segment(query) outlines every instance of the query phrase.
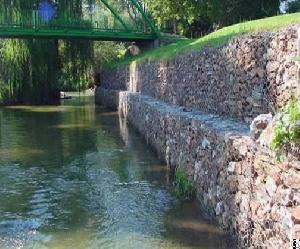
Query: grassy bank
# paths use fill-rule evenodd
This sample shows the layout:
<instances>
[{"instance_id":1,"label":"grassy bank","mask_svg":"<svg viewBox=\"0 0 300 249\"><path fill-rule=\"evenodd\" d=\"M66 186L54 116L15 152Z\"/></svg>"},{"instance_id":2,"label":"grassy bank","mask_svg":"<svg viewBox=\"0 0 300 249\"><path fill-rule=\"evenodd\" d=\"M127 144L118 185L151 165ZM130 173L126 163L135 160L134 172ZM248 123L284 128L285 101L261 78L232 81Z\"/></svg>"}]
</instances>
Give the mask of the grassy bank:
<instances>
[{"instance_id":1,"label":"grassy bank","mask_svg":"<svg viewBox=\"0 0 300 249\"><path fill-rule=\"evenodd\" d=\"M288 25L296 23L300 23L300 13L296 13L294 14L290 14L277 16L251 21L241 23L226 27L219 30L201 38L192 40L191 39L181 40L175 43L145 52L138 55L130 58L116 61L105 66L109 68L114 68L118 66L130 63L134 61L139 62L146 59L170 59L180 54L185 53L192 51L198 51L205 47L216 47L221 45L227 42L234 37L242 34L249 33L253 33L271 31L275 31Z\"/></svg>"}]
</instances>

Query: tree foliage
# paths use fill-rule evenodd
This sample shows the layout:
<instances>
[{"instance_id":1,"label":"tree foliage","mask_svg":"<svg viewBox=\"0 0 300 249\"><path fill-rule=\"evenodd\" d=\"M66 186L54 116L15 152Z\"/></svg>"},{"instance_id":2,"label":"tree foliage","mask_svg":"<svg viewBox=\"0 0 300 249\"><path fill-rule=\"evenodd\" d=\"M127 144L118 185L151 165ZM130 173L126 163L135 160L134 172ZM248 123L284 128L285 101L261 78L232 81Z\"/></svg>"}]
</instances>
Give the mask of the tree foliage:
<instances>
[{"instance_id":1,"label":"tree foliage","mask_svg":"<svg viewBox=\"0 0 300 249\"><path fill-rule=\"evenodd\" d=\"M280 0L262 0L264 1L258 0L207 0L206 2L208 14L212 21L220 25L221 26L228 25L239 22L245 20L251 20L275 15L279 12L280 4Z\"/></svg>"},{"instance_id":2,"label":"tree foliage","mask_svg":"<svg viewBox=\"0 0 300 249\"><path fill-rule=\"evenodd\" d=\"M300 0L295 0L287 2L287 6L286 11L288 13L293 13L300 12Z\"/></svg>"},{"instance_id":3,"label":"tree foliage","mask_svg":"<svg viewBox=\"0 0 300 249\"><path fill-rule=\"evenodd\" d=\"M249 20L276 15L280 9L280 0L202 0L179 0L175 1L169 0L145 0L149 10L160 27L164 28L167 27L175 33L178 31L182 34L187 34L196 30L199 34L199 26L201 26L202 32L204 34L218 27L221 27L245 20Z\"/></svg>"},{"instance_id":4,"label":"tree foliage","mask_svg":"<svg viewBox=\"0 0 300 249\"><path fill-rule=\"evenodd\" d=\"M93 56L93 43L87 40L73 39L65 40L59 42L59 53L60 57L61 71L59 77L59 85L61 90L66 91L78 91L85 90L88 86L92 78L91 75Z\"/></svg>"},{"instance_id":5,"label":"tree foliage","mask_svg":"<svg viewBox=\"0 0 300 249\"><path fill-rule=\"evenodd\" d=\"M102 42L97 41L99 42L94 42L94 53L93 66L95 71L99 71L102 67L104 65L123 57L125 54L126 50L126 46L124 43L120 43L108 41L100 41Z\"/></svg>"},{"instance_id":6,"label":"tree foliage","mask_svg":"<svg viewBox=\"0 0 300 249\"><path fill-rule=\"evenodd\" d=\"M92 68L94 64L100 64L116 58L122 46L112 42L108 43L95 42L95 50L93 41L76 39L61 40L49 39L2 39L0 42L0 102L9 100L12 103L24 103L43 104L51 102L59 97L59 91L74 91L87 89L91 85L93 80L92 73ZM71 16L78 21L82 20L81 16L85 14L85 5L96 0L53 0L52 2L58 10L62 10L73 14ZM37 0L4 0L7 5L12 7L6 10L0 9L4 13L10 16L14 15L22 18L22 9L35 6ZM96 63L93 62L95 52ZM1 8L6 5L0 5Z\"/></svg>"},{"instance_id":7,"label":"tree foliage","mask_svg":"<svg viewBox=\"0 0 300 249\"><path fill-rule=\"evenodd\" d=\"M196 0L182 0L178 1L168 0L146 0L146 3L152 15L158 24L163 27L171 24L174 33L176 33L178 29L182 28L185 23L192 23L198 17L201 6L200 2Z\"/></svg>"},{"instance_id":8,"label":"tree foliage","mask_svg":"<svg viewBox=\"0 0 300 249\"><path fill-rule=\"evenodd\" d=\"M57 66L58 57L56 40L48 41L42 40L38 41L33 39L16 40L12 39L7 39L2 41L0 52L0 62L1 66L0 73L0 85L2 99L8 99L13 102L28 103L47 103L55 98L55 93L58 92L57 83L57 76L59 69Z\"/></svg>"}]
</instances>

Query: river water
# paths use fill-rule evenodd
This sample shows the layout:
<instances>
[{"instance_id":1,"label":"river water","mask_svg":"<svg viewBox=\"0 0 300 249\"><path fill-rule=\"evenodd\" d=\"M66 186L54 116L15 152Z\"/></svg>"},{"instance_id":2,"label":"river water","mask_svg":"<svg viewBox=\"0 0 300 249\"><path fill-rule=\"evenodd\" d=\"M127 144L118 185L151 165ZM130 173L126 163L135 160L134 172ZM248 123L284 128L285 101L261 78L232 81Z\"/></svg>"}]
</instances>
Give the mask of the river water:
<instances>
[{"instance_id":1,"label":"river water","mask_svg":"<svg viewBox=\"0 0 300 249\"><path fill-rule=\"evenodd\" d=\"M159 248L197 248L210 249L227 248L227 237L218 227L203 219L196 204L180 201L173 196L167 167L160 162L133 129L128 128L118 115L94 106L92 97L77 97L72 100L67 100L59 106L38 107L26 106L0 108L0 249L32 248L37 249L102 249L118 248L122 249Z\"/></svg>"}]
</instances>

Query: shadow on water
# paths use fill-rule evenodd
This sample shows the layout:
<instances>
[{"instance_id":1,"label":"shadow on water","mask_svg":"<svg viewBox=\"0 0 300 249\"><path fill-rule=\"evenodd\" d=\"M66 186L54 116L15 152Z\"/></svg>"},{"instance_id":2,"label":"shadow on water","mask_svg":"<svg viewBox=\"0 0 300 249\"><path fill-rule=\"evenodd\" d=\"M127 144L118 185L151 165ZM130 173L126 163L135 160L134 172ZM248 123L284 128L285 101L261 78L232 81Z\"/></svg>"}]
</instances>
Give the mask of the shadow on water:
<instances>
[{"instance_id":1,"label":"shadow on water","mask_svg":"<svg viewBox=\"0 0 300 249\"><path fill-rule=\"evenodd\" d=\"M136 132L129 128L117 114L93 106L91 97L66 100L61 106L41 107L10 107L0 108L0 248L70 248L74 249L89 248L196 248L227 248L227 237L219 228L203 219L194 203L183 203L171 195L169 173L166 166L159 161Z\"/></svg>"}]
</instances>

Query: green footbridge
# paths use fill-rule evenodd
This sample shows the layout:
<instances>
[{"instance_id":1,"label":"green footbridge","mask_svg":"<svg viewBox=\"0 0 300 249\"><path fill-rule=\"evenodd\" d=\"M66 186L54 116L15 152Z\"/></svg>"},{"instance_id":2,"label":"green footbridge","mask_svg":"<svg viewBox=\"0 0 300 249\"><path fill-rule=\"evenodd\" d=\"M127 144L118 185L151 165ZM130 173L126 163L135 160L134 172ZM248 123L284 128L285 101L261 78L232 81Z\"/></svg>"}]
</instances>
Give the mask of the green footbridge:
<instances>
[{"instance_id":1,"label":"green footbridge","mask_svg":"<svg viewBox=\"0 0 300 249\"><path fill-rule=\"evenodd\" d=\"M97 40L132 41L155 40L160 34L153 21L148 14L145 6L140 0L40 0L28 0L24 1L12 0L1 0L0 7L0 38L54 38L58 39L71 38L83 38Z\"/></svg>"}]
</instances>

